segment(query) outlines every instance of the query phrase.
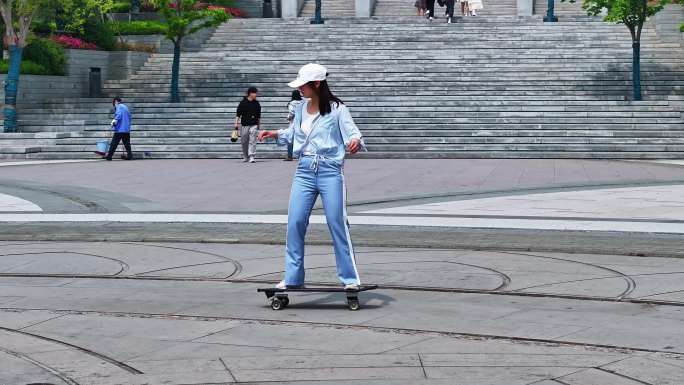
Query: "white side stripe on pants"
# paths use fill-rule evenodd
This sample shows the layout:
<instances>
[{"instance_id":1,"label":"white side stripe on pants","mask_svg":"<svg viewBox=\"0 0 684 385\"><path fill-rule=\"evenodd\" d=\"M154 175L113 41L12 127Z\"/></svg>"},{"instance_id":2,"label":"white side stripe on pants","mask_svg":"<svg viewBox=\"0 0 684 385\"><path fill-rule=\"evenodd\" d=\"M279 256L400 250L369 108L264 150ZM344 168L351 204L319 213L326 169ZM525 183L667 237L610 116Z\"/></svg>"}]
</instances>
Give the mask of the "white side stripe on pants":
<instances>
[{"instance_id":1,"label":"white side stripe on pants","mask_svg":"<svg viewBox=\"0 0 684 385\"><path fill-rule=\"evenodd\" d=\"M341 174L342 179L343 197L343 217L345 229L345 233L348 246L350 254L352 261L353 268L357 278L357 284L361 286L360 276L358 272L355 257L355 255L349 230L349 222L348 222L346 205L347 201L347 193L345 177L343 171Z\"/></svg>"}]
</instances>

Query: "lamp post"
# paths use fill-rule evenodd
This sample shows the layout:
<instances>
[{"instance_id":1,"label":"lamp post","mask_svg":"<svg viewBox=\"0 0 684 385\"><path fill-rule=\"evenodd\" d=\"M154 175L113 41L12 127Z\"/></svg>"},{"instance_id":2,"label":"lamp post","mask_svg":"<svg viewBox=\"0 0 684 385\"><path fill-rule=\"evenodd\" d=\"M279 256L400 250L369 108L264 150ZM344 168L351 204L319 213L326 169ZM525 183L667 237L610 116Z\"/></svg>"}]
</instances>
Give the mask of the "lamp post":
<instances>
[{"instance_id":1,"label":"lamp post","mask_svg":"<svg viewBox=\"0 0 684 385\"><path fill-rule=\"evenodd\" d=\"M321 0L316 0L315 3L315 12L314 17L311 21L311 24L323 24L324 22L321 16Z\"/></svg>"},{"instance_id":2,"label":"lamp post","mask_svg":"<svg viewBox=\"0 0 684 385\"><path fill-rule=\"evenodd\" d=\"M554 15L554 0L548 0L547 10L547 14L542 21L547 22L557 22L558 18Z\"/></svg>"}]
</instances>

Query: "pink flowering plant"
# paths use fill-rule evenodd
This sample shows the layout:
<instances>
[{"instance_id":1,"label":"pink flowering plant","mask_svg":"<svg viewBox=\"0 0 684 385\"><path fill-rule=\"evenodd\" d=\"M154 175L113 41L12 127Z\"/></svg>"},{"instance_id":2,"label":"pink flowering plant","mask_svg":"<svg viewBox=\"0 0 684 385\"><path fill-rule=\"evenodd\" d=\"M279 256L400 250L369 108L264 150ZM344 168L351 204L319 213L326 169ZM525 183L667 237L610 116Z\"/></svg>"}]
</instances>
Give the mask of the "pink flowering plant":
<instances>
[{"instance_id":1,"label":"pink flowering plant","mask_svg":"<svg viewBox=\"0 0 684 385\"><path fill-rule=\"evenodd\" d=\"M97 46L93 43L89 43L81 39L74 37L66 35L53 35L50 39L57 43L66 48L73 49L96 50Z\"/></svg>"}]
</instances>

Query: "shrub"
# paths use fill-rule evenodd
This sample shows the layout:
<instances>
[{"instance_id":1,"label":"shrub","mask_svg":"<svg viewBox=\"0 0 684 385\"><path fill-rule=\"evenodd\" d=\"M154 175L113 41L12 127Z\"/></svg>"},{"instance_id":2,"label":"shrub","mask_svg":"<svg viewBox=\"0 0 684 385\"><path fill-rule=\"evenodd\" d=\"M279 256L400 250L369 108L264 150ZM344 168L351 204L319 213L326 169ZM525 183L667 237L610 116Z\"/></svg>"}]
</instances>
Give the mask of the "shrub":
<instances>
[{"instance_id":1,"label":"shrub","mask_svg":"<svg viewBox=\"0 0 684 385\"><path fill-rule=\"evenodd\" d=\"M22 60L20 70L21 74L30 75L50 75L49 71L44 67L39 64L26 60ZM0 73L7 74L9 67L9 61L6 59L2 59L0 62Z\"/></svg>"},{"instance_id":2,"label":"shrub","mask_svg":"<svg viewBox=\"0 0 684 385\"><path fill-rule=\"evenodd\" d=\"M78 38L65 35L53 35L50 39L65 48L76 49L96 50L97 48L96 44L86 42L83 40Z\"/></svg>"},{"instance_id":3,"label":"shrub","mask_svg":"<svg viewBox=\"0 0 684 385\"><path fill-rule=\"evenodd\" d=\"M51 21L43 20L37 20L39 21L34 21L32 29L33 32L41 34L50 34L55 32L57 28L56 23Z\"/></svg>"},{"instance_id":4,"label":"shrub","mask_svg":"<svg viewBox=\"0 0 684 385\"><path fill-rule=\"evenodd\" d=\"M116 40L114 32L109 23L103 23L96 19L91 19L84 25L84 34L83 36L85 40L94 44L98 47L104 50L113 50Z\"/></svg>"},{"instance_id":5,"label":"shrub","mask_svg":"<svg viewBox=\"0 0 684 385\"><path fill-rule=\"evenodd\" d=\"M112 14L113 13L127 13L131 11L131 2L129 1L118 1L117 3L116 1L111 9Z\"/></svg>"},{"instance_id":6,"label":"shrub","mask_svg":"<svg viewBox=\"0 0 684 385\"><path fill-rule=\"evenodd\" d=\"M213 5L209 5L206 9L213 10L220 9L224 10L225 13L233 17L239 18L243 18L247 17L247 13L237 8L233 8L224 6Z\"/></svg>"},{"instance_id":7,"label":"shrub","mask_svg":"<svg viewBox=\"0 0 684 385\"><path fill-rule=\"evenodd\" d=\"M66 67L66 57L63 46L49 39L32 37L29 41L28 45L24 48L23 54L23 58L30 62L40 65L46 69L51 75L64 75Z\"/></svg>"},{"instance_id":8,"label":"shrub","mask_svg":"<svg viewBox=\"0 0 684 385\"><path fill-rule=\"evenodd\" d=\"M137 52L156 53L157 50L155 46L153 45L141 43L117 42L115 46L115 50L120 51L133 51Z\"/></svg>"},{"instance_id":9,"label":"shrub","mask_svg":"<svg viewBox=\"0 0 684 385\"><path fill-rule=\"evenodd\" d=\"M160 9L155 5L153 1L147 0L142 0L141 3L140 8L140 12L156 12Z\"/></svg>"},{"instance_id":10,"label":"shrub","mask_svg":"<svg viewBox=\"0 0 684 385\"><path fill-rule=\"evenodd\" d=\"M164 34L166 31L166 26L162 23L158 21L133 21L129 22L116 22L111 24L111 29L118 34L125 35L145 35Z\"/></svg>"}]
</instances>

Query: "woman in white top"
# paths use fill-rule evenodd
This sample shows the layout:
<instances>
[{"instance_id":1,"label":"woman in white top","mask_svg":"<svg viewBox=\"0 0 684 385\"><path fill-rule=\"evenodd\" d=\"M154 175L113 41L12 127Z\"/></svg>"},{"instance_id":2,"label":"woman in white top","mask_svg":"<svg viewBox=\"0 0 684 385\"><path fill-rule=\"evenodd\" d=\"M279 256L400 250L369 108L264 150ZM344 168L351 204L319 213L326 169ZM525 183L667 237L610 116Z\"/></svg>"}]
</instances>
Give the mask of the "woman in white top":
<instances>
[{"instance_id":1,"label":"woman in white top","mask_svg":"<svg viewBox=\"0 0 684 385\"><path fill-rule=\"evenodd\" d=\"M327 223L332 237L336 259L338 277L345 289L352 290L360 288L360 281L347 220L346 203L346 189L343 169L346 150L352 155L365 147L362 137L347 108L328 88L326 67L316 64L307 64L300 69L297 79L289 84L292 88L298 88L306 100L296 108L293 123L286 129L275 131L261 131L258 139L275 138L281 146L293 142L293 151L295 156L299 155L299 164L293 180L288 211L287 235L284 279L275 287L282 288L302 286L305 281L304 259L305 237L310 215L317 197L321 196Z\"/></svg>"}]
</instances>

